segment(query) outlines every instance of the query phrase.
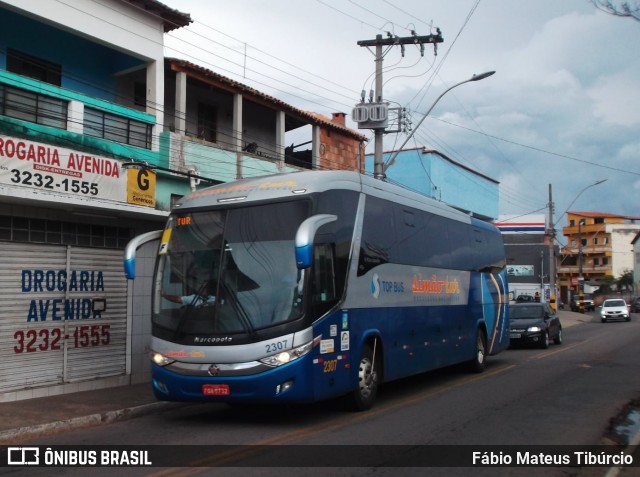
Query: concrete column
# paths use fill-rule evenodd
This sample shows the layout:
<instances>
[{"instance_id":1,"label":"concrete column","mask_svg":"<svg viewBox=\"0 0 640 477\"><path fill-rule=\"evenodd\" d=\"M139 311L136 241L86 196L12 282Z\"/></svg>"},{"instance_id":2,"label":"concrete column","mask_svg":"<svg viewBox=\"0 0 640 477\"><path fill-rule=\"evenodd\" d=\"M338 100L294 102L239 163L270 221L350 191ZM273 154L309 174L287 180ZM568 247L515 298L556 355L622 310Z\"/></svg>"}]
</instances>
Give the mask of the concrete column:
<instances>
[{"instance_id":1,"label":"concrete column","mask_svg":"<svg viewBox=\"0 0 640 477\"><path fill-rule=\"evenodd\" d=\"M277 111L276 114L276 126L275 139L276 137L275 146L275 152L278 162L278 168L280 172L283 172L285 167L285 122L286 116L283 111Z\"/></svg>"},{"instance_id":2,"label":"concrete column","mask_svg":"<svg viewBox=\"0 0 640 477\"><path fill-rule=\"evenodd\" d=\"M232 137L230 142L232 143L236 152L237 159L236 162L236 179L243 179L242 167L243 151L242 152L243 130L243 96L240 94L234 94L233 99L233 116Z\"/></svg>"},{"instance_id":3,"label":"concrete column","mask_svg":"<svg viewBox=\"0 0 640 477\"><path fill-rule=\"evenodd\" d=\"M68 108L67 131L80 134L83 134L84 116L84 103L77 101L69 101Z\"/></svg>"},{"instance_id":4,"label":"concrete column","mask_svg":"<svg viewBox=\"0 0 640 477\"><path fill-rule=\"evenodd\" d=\"M177 72L176 77L175 106L175 129L177 133L186 134L186 119L187 97L186 99L187 91L187 75L183 72Z\"/></svg>"},{"instance_id":5,"label":"concrete column","mask_svg":"<svg viewBox=\"0 0 640 477\"><path fill-rule=\"evenodd\" d=\"M161 57L147 64L147 113L155 115L156 119L156 124L152 131L152 151L159 151L159 134L164 130L164 58Z\"/></svg>"}]
</instances>

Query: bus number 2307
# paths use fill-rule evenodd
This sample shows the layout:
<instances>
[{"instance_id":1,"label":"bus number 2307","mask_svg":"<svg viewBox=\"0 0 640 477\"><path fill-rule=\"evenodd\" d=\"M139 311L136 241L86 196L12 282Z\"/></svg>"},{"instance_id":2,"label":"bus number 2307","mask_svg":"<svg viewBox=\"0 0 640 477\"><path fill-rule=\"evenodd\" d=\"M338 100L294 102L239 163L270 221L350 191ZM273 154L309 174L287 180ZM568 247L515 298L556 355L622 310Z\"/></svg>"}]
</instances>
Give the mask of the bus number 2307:
<instances>
[{"instance_id":1,"label":"bus number 2307","mask_svg":"<svg viewBox=\"0 0 640 477\"><path fill-rule=\"evenodd\" d=\"M265 345L266 350L265 348L266 353L274 353L276 352L285 350L287 346L287 340L284 340L276 342L273 343L269 343Z\"/></svg>"}]
</instances>

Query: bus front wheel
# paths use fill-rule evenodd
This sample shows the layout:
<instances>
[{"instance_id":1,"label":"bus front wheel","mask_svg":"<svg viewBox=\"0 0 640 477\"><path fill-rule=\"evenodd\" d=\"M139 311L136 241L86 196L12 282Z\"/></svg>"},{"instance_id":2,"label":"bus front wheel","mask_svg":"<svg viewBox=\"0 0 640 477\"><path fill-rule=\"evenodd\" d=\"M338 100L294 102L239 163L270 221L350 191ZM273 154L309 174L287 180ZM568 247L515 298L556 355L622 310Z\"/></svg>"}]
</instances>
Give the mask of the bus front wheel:
<instances>
[{"instance_id":1,"label":"bus front wheel","mask_svg":"<svg viewBox=\"0 0 640 477\"><path fill-rule=\"evenodd\" d=\"M486 340L483 330L478 328L476 336L476 343L474 355L473 359L469 361L469 367L472 372L479 373L483 372L485 368L486 362L487 351Z\"/></svg>"},{"instance_id":2,"label":"bus front wheel","mask_svg":"<svg viewBox=\"0 0 640 477\"><path fill-rule=\"evenodd\" d=\"M352 403L354 411L364 411L371 408L375 400L379 383L380 372L379 367L380 360L374 353L369 345L363 346L358 368L358 381L356 389L352 392Z\"/></svg>"}]
</instances>

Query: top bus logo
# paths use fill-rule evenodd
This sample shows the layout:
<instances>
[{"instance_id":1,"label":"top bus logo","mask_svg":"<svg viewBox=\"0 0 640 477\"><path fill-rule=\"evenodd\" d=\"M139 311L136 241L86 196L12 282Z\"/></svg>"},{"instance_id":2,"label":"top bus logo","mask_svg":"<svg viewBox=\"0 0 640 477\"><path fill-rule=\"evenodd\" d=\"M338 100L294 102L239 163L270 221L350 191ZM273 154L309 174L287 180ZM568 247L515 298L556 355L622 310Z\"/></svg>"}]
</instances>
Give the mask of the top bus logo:
<instances>
[{"instance_id":1,"label":"top bus logo","mask_svg":"<svg viewBox=\"0 0 640 477\"><path fill-rule=\"evenodd\" d=\"M386 293L404 293L405 289L405 284L401 281L393 281L385 280L381 279L377 273L374 273L372 277L371 286L371 290L372 296L376 299L378 298L381 292Z\"/></svg>"},{"instance_id":2,"label":"top bus logo","mask_svg":"<svg viewBox=\"0 0 640 477\"><path fill-rule=\"evenodd\" d=\"M379 296L380 290L380 279L377 273L374 273L372 277L371 286L371 293L376 300Z\"/></svg>"}]
</instances>

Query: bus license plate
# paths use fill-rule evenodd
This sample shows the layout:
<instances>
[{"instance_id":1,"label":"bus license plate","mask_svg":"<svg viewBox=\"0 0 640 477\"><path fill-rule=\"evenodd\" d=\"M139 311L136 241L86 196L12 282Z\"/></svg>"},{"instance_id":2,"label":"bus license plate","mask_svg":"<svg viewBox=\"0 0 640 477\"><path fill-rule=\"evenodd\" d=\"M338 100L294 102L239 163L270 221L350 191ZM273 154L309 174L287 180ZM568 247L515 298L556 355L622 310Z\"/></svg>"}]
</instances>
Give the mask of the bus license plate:
<instances>
[{"instance_id":1,"label":"bus license plate","mask_svg":"<svg viewBox=\"0 0 640 477\"><path fill-rule=\"evenodd\" d=\"M208 396L230 396L230 389L228 385L224 384L204 384L202 387L202 391L203 395Z\"/></svg>"}]
</instances>

